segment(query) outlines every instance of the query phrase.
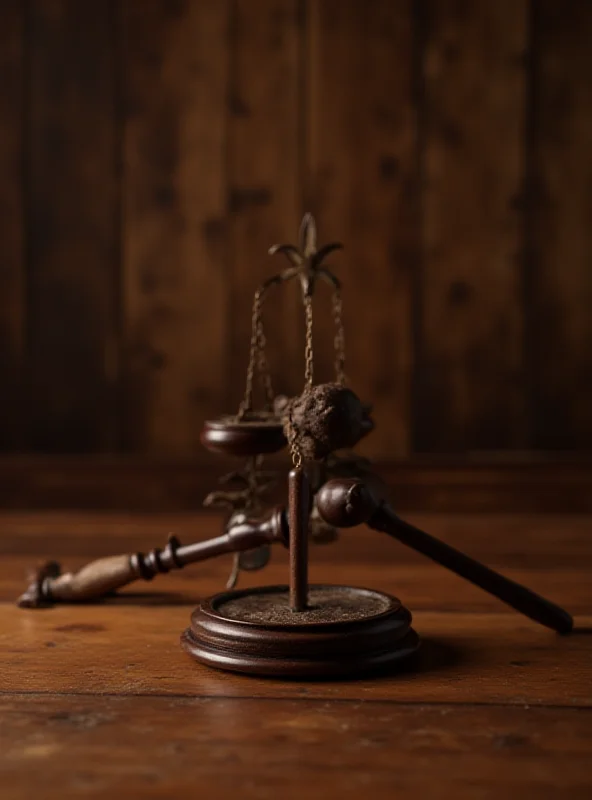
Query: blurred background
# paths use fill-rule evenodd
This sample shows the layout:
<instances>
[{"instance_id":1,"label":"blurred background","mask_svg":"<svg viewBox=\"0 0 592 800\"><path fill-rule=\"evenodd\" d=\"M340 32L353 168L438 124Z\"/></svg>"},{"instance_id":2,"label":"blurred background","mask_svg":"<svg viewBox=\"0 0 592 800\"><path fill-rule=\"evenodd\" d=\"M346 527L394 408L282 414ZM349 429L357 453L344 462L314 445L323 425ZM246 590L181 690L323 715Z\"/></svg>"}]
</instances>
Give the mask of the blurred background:
<instances>
[{"instance_id":1,"label":"blurred background","mask_svg":"<svg viewBox=\"0 0 592 800\"><path fill-rule=\"evenodd\" d=\"M587 0L103 0L0 0L0 504L73 503L142 504L199 504L199 493L218 467L198 442L203 419L236 410L244 389L253 290L262 279L285 265L266 254L271 243L295 240L303 211L315 213L321 243L338 239L346 246L329 261L343 283L348 375L353 389L373 406L378 429L364 444L364 453L395 470L412 487L436 483L472 482L481 465L506 463L521 473L480 472L480 480L519 496L537 464L562 463L548 472L538 495L560 490L577 505L592 503L581 484L592 443L592 3ZM296 284L290 284L265 309L269 356L277 390L297 394L303 385L303 322ZM320 286L315 311L316 379L331 378L333 331L329 293ZM415 464L439 464L435 473Z\"/></svg>"}]
</instances>

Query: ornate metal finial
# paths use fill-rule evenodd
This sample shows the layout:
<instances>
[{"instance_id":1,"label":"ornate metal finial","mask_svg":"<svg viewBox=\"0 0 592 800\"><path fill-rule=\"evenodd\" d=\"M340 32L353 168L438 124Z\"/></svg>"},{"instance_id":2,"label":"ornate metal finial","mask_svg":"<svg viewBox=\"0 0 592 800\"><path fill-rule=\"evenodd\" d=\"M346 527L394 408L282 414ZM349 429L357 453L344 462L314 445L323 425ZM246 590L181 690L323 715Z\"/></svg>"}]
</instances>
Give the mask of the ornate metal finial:
<instances>
[{"instance_id":1,"label":"ornate metal finial","mask_svg":"<svg viewBox=\"0 0 592 800\"><path fill-rule=\"evenodd\" d=\"M336 331L334 342L336 354L335 367L336 381L341 385L345 385L345 346L342 313L341 285L338 278L323 263L329 254L343 247L341 243L335 242L325 245L318 249L316 223L311 213L305 213L300 226L298 246L291 244L278 244L270 247L269 254L284 253L291 266L265 280L255 292L252 313L252 329L245 395L238 412L238 419L243 420L252 412L254 374L258 371L266 396L266 410L273 409L275 397L265 354L266 339L263 331L262 314L263 301L268 291L272 286L284 283L298 276L301 284L306 326L305 357L305 388L311 388L313 380L312 326L313 322L312 297L317 279L322 279L333 287L332 307Z\"/></svg>"},{"instance_id":2,"label":"ornate metal finial","mask_svg":"<svg viewBox=\"0 0 592 800\"><path fill-rule=\"evenodd\" d=\"M284 270L276 279L283 282L298 276L301 282L302 290L305 297L312 295L317 278L322 278L332 285L336 290L340 290L340 283L338 279L330 270L323 266L324 259L332 252L343 247L342 243L334 242L317 249L317 231L314 217L309 213L305 213L300 228L298 246L290 244L278 244L271 247L269 251L271 255L278 253L285 254L292 266Z\"/></svg>"}]
</instances>

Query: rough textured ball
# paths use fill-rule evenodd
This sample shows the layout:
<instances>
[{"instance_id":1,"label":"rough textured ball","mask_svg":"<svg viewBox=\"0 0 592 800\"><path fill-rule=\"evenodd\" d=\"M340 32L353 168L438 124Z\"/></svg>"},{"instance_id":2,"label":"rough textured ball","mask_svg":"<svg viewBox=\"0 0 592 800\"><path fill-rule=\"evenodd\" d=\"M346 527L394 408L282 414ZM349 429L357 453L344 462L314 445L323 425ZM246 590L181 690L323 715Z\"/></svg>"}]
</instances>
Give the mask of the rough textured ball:
<instances>
[{"instance_id":1,"label":"rough textured ball","mask_svg":"<svg viewBox=\"0 0 592 800\"><path fill-rule=\"evenodd\" d=\"M354 392L336 383L315 385L293 401L292 410L292 420L298 435L297 442L303 458L307 460L320 460L336 450L352 447L374 427L366 408Z\"/></svg>"}]
</instances>

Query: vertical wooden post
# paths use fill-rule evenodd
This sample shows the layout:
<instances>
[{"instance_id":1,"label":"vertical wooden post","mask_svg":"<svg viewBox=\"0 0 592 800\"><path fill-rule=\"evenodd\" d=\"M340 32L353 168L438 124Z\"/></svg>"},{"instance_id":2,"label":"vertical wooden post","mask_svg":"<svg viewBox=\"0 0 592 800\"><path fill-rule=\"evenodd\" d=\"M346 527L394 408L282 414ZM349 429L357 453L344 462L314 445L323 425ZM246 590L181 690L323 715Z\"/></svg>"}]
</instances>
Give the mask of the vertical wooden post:
<instances>
[{"instance_id":1,"label":"vertical wooden post","mask_svg":"<svg viewBox=\"0 0 592 800\"><path fill-rule=\"evenodd\" d=\"M300 612L307 608L308 596L308 520L310 508L310 489L308 479L302 467L296 467L290 471L288 479L289 499L289 540L290 562L290 591L289 596L291 611Z\"/></svg>"}]
</instances>

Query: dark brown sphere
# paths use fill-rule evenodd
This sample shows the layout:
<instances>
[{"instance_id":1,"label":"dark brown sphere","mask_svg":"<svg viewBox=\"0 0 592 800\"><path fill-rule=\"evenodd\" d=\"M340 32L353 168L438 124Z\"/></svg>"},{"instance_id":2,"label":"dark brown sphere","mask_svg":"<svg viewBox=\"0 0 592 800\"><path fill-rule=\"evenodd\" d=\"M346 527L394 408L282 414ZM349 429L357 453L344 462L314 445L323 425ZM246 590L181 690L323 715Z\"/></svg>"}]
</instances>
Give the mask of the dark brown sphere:
<instances>
[{"instance_id":1,"label":"dark brown sphere","mask_svg":"<svg viewBox=\"0 0 592 800\"><path fill-rule=\"evenodd\" d=\"M304 459L311 460L320 460L336 450L354 447L359 440L373 429L373 423L366 408L352 390L335 383L315 385L293 401L292 412L292 420L298 435L297 443Z\"/></svg>"},{"instance_id":2,"label":"dark brown sphere","mask_svg":"<svg viewBox=\"0 0 592 800\"><path fill-rule=\"evenodd\" d=\"M316 495L316 507L319 514L325 522L337 528L343 528L354 527L367 521L376 510L377 505L364 483L353 478L341 478L331 480L324 484Z\"/></svg>"}]
</instances>

